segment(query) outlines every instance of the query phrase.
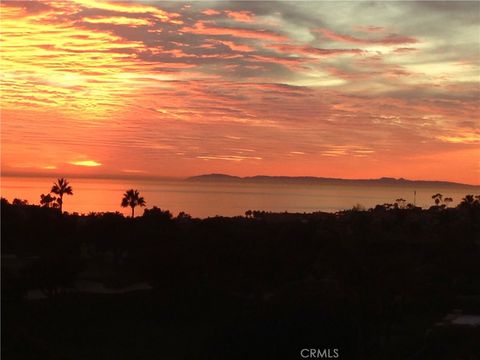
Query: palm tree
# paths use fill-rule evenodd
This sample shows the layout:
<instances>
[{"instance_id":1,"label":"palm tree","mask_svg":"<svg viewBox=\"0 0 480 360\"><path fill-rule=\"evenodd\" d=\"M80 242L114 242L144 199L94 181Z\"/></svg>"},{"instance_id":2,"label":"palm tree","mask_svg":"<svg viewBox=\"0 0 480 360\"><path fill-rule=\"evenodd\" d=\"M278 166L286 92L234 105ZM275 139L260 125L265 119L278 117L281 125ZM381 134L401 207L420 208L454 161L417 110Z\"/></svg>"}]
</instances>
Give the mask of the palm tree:
<instances>
[{"instance_id":1,"label":"palm tree","mask_svg":"<svg viewBox=\"0 0 480 360\"><path fill-rule=\"evenodd\" d=\"M52 196L49 194L41 194L40 196L41 198L40 203L43 207L47 207L47 208L51 207L55 207L56 204L54 203L56 199L56 197Z\"/></svg>"},{"instance_id":2,"label":"palm tree","mask_svg":"<svg viewBox=\"0 0 480 360\"><path fill-rule=\"evenodd\" d=\"M462 203L461 204L468 206L470 206L474 204L475 200L473 195L467 195L462 199Z\"/></svg>"},{"instance_id":3,"label":"palm tree","mask_svg":"<svg viewBox=\"0 0 480 360\"><path fill-rule=\"evenodd\" d=\"M132 214L131 216L133 219L134 215L134 208L137 206L143 207L147 204L146 203L143 197L140 197L140 194L138 190L137 190L132 189L128 190L124 193L121 205L123 207L128 207L130 206L132 210Z\"/></svg>"},{"instance_id":4,"label":"palm tree","mask_svg":"<svg viewBox=\"0 0 480 360\"><path fill-rule=\"evenodd\" d=\"M73 190L66 179L64 178L59 178L56 183L52 186L51 193L57 194L58 196L57 200L59 207L60 213L64 213L62 212L63 202L63 195L65 194L69 195L73 195Z\"/></svg>"}]
</instances>

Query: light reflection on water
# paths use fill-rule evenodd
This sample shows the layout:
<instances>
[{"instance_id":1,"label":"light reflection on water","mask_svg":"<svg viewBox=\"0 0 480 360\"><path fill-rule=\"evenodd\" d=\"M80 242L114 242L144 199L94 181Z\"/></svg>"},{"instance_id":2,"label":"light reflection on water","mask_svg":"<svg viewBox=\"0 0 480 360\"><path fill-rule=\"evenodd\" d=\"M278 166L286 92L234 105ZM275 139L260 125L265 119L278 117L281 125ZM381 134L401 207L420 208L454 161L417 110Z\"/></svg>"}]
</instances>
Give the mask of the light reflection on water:
<instances>
[{"instance_id":1,"label":"light reflection on water","mask_svg":"<svg viewBox=\"0 0 480 360\"><path fill-rule=\"evenodd\" d=\"M434 204L431 197L435 192L454 199L450 206L458 204L465 195L480 193L479 188L427 187L394 186L348 185L297 185L263 184L213 183L194 183L183 181L158 181L83 179L69 179L74 191L74 196L64 196L64 210L70 212L88 213L92 212L119 211L129 216L130 210L119 207L124 192L131 188L138 189L147 201L147 207L157 206L169 210L175 215L182 211L186 212L195 217L205 217L218 215L231 216L244 214L246 210L261 210L277 212L305 212L322 211L333 212L351 208L358 203L367 208L384 203L392 203L400 197L413 204L414 190L416 190L416 205L427 208ZM11 201L15 198L26 199L32 204L38 204L42 193L48 193L55 179L39 178L2 177L1 195ZM143 210L135 210L138 215L142 214Z\"/></svg>"}]
</instances>

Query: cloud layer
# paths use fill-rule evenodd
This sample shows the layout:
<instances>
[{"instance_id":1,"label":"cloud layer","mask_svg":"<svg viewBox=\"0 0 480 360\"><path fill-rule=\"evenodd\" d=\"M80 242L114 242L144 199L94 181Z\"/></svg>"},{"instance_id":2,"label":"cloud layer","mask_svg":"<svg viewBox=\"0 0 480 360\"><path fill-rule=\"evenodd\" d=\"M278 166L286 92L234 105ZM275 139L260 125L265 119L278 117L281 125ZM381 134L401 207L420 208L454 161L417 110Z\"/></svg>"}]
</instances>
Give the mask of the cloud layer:
<instances>
[{"instance_id":1,"label":"cloud layer","mask_svg":"<svg viewBox=\"0 0 480 360\"><path fill-rule=\"evenodd\" d=\"M2 170L7 172L62 172L121 175L125 173L158 176L184 176L209 172L225 172L240 175L264 174L334 176L356 178L391 176L452 180L480 184L479 80L480 76L478 34L480 4L475 2L424 3L410 2L227 2L102 2L90 0L68 1L5 1L1 3L2 71Z\"/></svg>"}]
</instances>

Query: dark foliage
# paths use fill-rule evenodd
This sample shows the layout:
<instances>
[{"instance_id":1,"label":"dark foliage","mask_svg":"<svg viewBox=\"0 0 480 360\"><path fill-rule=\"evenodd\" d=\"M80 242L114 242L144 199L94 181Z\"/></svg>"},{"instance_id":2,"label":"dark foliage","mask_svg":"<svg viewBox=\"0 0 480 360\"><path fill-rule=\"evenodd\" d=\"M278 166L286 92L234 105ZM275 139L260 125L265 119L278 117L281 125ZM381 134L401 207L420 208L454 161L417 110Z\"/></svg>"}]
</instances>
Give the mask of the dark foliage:
<instances>
[{"instance_id":1,"label":"dark foliage","mask_svg":"<svg viewBox=\"0 0 480 360\"><path fill-rule=\"evenodd\" d=\"M142 217L126 218L121 213L98 213L86 215L61 215L56 209L2 201L2 253L15 255L17 267L2 261L2 289L3 325L2 354L7 359L58 359L106 358L125 359L177 358L183 359L297 359L302 348L338 348L342 359L405 359L416 354L433 354L422 358L450 359L460 354L465 358L476 355L471 333L460 337L453 335L459 350L445 345L446 330L431 329L434 323L454 308L464 307L480 313L480 199L468 195L457 208L435 206L428 210L405 205L403 199L397 199L396 206L380 206L368 211L353 210L340 213L278 214L248 210L246 217L195 219L184 213L175 218L168 212L158 208L146 209ZM71 290L79 280L87 279L120 286L146 281L154 288L150 291L120 295L80 294ZM27 290L40 289L49 297L44 300L26 300ZM446 349L438 351L439 342Z\"/></svg>"}]
</instances>

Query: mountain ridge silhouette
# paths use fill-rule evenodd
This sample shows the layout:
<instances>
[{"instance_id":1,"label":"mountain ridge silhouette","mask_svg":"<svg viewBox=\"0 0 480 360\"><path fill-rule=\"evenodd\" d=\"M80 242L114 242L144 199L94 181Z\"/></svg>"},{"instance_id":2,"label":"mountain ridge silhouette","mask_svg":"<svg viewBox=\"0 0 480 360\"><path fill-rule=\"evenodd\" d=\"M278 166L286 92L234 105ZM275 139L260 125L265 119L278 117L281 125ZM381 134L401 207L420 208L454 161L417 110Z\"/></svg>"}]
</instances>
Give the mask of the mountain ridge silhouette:
<instances>
[{"instance_id":1,"label":"mountain ridge silhouette","mask_svg":"<svg viewBox=\"0 0 480 360\"><path fill-rule=\"evenodd\" d=\"M192 182L217 182L240 183L262 183L285 184L319 184L358 185L388 185L411 186L435 186L458 187L463 187L480 188L479 185L464 184L455 182L432 180L412 180L403 178L385 177L370 179L351 179L323 177L305 176L277 176L259 175L242 177L218 173L211 173L194 176L186 178L185 181Z\"/></svg>"}]
</instances>

